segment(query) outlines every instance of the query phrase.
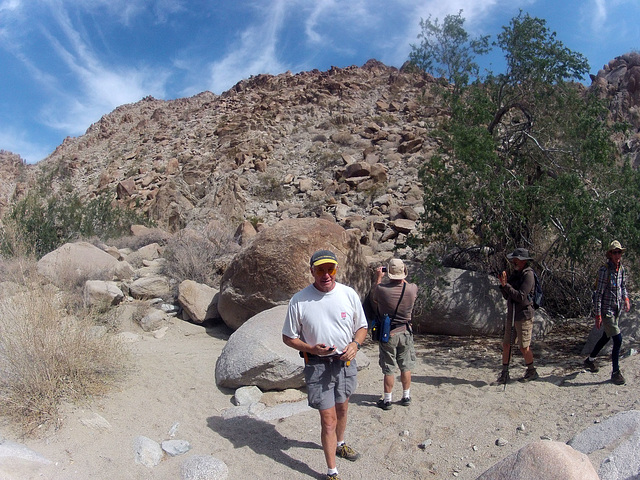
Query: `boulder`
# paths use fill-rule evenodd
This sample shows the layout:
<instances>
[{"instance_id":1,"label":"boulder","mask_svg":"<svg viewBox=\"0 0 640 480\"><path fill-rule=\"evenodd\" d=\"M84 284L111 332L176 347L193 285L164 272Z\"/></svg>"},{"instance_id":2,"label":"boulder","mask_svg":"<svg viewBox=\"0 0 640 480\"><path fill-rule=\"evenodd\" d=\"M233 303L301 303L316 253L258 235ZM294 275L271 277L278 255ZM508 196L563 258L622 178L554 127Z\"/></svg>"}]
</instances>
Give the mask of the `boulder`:
<instances>
[{"instance_id":1,"label":"boulder","mask_svg":"<svg viewBox=\"0 0 640 480\"><path fill-rule=\"evenodd\" d=\"M122 301L124 297L123 293L117 285L116 282L96 280L89 280L84 284L83 297L85 307L88 307L96 305L116 305Z\"/></svg>"},{"instance_id":2,"label":"boulder","mask_svg":"<svg viewBox=\"0 0 640 480\"><path fill-rule=\"evenodd\" d=\"M140 299L163 298L167 298L171 296L171 290L169 282L167 278L163 276L151 276L140 278L131 283L129 287L130 295L135 298Z\"/></svg>"},{"instance_id":3,"label":"boulder","mask_svg":"<svg viewBox=\"0 0 640 480\"><path fill-rule=\"evenodd\" d=\"M337 281L351 286L364 298L370 286L370 270L360 247L358 239L336 223L327 220L314 218L295 218L283 220L274 225L259 232L250 244L237 254L223 275L218 306L218 310L224 322L231 328L235 330L254 315L278 305L287 304L293 294L305 287L313 280L309 270L309 259L315 250L330 249L337 255L339 263Z\"/></svg>"},{"instance_id":4,"label":"boulder","mask_svg":"<svg viewBox=\"0 0 640 480\"><path fill-rule=\"evenodd\" d=\"M599 477L589 459L586 455L561 442L540 440L527 445L490 468L476 479L479 480L599 480Z\"/></svg>"},{"instance_id":5,"label":"boulder","mask_svg":"<svg viewBox=\"0 0 640 480\"><path fill-rule=\"evenodd\" d=\"M37 272L44 276L54 284L62 286L76 283L78 279L111 279L121 263L111 255L97 247L87 242L77 242L75 243L68 243L45 255L37 262Z\"/></svg>"},{"instance_id":6,"label":"boulder","mask_svg":"<svg viewBox=\"0 0 640 480\"><path fill-rule=\"evenodd\" d=\"M178 286L178 301L190 320L199 324L205 322L206 320L218 318L217 306L215 301L218 294L218 290L207 285L198 283L191 280L185 280Z\"/></svg>"},{"instance_id":7,"label":"boulder","mask_svg":"<svg viewBox=\"0 0 640 480\"><path fill-rule=\"evenodd\" d=\"M262 390L284 390L290 388L299 388L305 386L303 373L304 363L298 351L286 346L282 340L282 329L286 315L288 305L280 305L259 313L246 322L232 334L216 362L215 375L217 386L237 389L244 386L255 386ZM370 359L360 350L356 358L358 370L369 367Z\"/></svg>"},{"instance_id":8,"label":"boulder","mask_svg":"<svg viewBox=\"0 0 640 480\"><path fill-rule=\"evenodd\" d=\"M604 450L608 455L602 462L599 468L598 473L600 480L640 479L640 411L633 410L631 411L621 412L577 434L567 443L575 449L587 455L599 450Z\"/></svg>"},{"instance_id":9,"label":"boulder","mask_svg":"<svg viewBox=\"0 0 640 480\"><path fill-rule=\"evenodd\" d=\"M498 288L498 280L484 273L451 268L447 268L440 272L441 280L431 292L433 305L427 310L414 316L414 323L421 333L444 335L467 336L473 335L484 336L495 336L502 335L507 306ZM550 318L543 309L537 309L534 320L533 338L539 338L549 331L552 326Z\"/></svg>"},{"instance_id":10,"label":"boulder","mask_svg":"<svg viewBox=\"0 0 640 480\"><path fill-rule=\"evenodd\" d=\"M297 351L285 345L282 340L282 329L287 311L288 305L280 305L257 314L235 331L230 337L222 351L216 363L215 372L216 384L221 387L236 389L245 386L255 386L262 390L283 390L289 388L297 388L304 385L303 370L303 361Z\"/></svg>"}]
</instances>

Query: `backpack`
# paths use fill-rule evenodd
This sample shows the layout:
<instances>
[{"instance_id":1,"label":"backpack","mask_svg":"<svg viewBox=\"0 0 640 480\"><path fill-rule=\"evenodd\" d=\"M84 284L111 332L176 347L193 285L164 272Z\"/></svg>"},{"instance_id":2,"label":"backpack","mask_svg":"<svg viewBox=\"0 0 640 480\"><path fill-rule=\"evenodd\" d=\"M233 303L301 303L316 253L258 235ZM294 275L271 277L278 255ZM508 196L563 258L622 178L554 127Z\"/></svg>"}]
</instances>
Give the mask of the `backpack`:
<instances>
[{"instance_id":1,"label":"backpack","mask_svg":"<svg viewBox=\"0 0 640 480\"><path fill-rule=\"evenodd\" d=\"M534 290L532 295L532 299L533 309L537 309L541 307L543 303L543 293L540 280L536 272L534 270L534 275L535 283Z\"/></svg>"}]
</instances>

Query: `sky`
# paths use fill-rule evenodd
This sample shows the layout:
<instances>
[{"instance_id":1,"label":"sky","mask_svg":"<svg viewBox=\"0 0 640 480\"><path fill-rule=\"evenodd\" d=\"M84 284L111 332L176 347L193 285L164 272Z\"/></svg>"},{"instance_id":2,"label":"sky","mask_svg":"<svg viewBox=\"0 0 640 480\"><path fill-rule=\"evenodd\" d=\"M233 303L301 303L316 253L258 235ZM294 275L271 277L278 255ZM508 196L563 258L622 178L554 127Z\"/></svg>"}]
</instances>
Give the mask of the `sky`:
<instances>
[{"instance_id":1,"label":"sky","mask_svg":"<svg viewBox=\"0 0 640 480\"><path fill-rule=\"evenodd\" d=\"M362 66L369 58L399 68L408 58L412 45L419 44L420 19L440 19L461 10L470 36L490 35L493 40L520 10L547 21L547 26L566 47L587 57L593 75L614 57L640 49L640 0L137 0L0 0L0 149L17 153L29 163L35 163L49 155L67 136L80 137L88 127L120 105L136 102L147 96L168 100L191 96L207 90L219 95L244 79L261 74L297 73L314 69L325 71L334 67ZM499 73L499 55L483 60L494 72Z\"/></svg>"}]
</instances>

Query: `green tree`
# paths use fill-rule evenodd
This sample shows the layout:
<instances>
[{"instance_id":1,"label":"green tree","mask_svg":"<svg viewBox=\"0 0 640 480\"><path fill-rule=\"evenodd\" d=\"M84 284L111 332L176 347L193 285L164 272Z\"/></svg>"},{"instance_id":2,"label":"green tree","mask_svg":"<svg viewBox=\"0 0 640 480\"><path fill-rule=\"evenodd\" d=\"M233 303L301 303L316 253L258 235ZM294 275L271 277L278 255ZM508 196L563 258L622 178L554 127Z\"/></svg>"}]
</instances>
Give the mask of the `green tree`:
<instances>
[{"instance_id":1,"label":"green tree","mask_svg":"<svg viewBox=\"0 0 640 480\"><path fill-rule=\"evenodd\" d=\"M439 243L443 254L477 251L502 253L518 246L528 247L537 253L549 291L546 304L560 313L584 313L588 301L568 302L566 296L585 298L590 281L593 253L602 261L602 249L612 238L638 231L638 217L632 218L638 210L638 176L628 168L623 170L616 161L607 109L596 95L573 82L584 77L590 67L583 56L566 48L546 26L545 21L520 12L502 31L494 44L504 52L507 71L497 74L490 71L484 81L461 85L445 98L451 115L441 128L442 150L424 165L421 176L425 191L424 241ZM436 22L429 23L442 50L456 44L467 50L467 58L456 78L467 79L476 72L470 45L459 43L464 36L457 30L446 30ZM504 255L480 257L481 264L474 267L490 270L504 267ZM414 48L410 59L418 58ZM429 63L415 63L423 69ZM616 179L624 177L623 186Z\"/></svg>"},{"instance_id":2,"label":"green tree","mask_svg":"<svg viewBox=\"0 0 640 480\"><path fill-rule=\"evenodd\" d=\"M483 36L471 39L464 28L464 20L461 9L457 15L447 15L440 26L438 19L432 21L430 15L427 20L421 19L420 23L421 31L417 38L421 41L419 45L411 45L410 62L419 69L445 78L457 88L461 88L469 83L470 79L479 75L479 67L475 60L475 56L484 54L489 52L489 36Z\"/></svg>"}]
</instances>

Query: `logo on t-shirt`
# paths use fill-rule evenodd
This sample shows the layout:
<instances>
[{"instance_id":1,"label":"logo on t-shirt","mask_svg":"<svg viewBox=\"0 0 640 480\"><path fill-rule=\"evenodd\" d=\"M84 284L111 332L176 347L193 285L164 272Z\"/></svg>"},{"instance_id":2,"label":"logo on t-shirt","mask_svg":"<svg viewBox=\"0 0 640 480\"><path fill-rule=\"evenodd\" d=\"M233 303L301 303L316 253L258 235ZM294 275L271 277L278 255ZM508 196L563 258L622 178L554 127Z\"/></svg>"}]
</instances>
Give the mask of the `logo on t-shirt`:
<instances>
[{"instance_id":1,"label":"logo on t-shirt","mask_svg":"<svg viewBox=\"0 0 640 480\"><path fill-rule=\"evenodd\" d=\"M344 319L347 317L347 313L345 312L341 312L341 318Z\"/></svg>"}]
</instances>

